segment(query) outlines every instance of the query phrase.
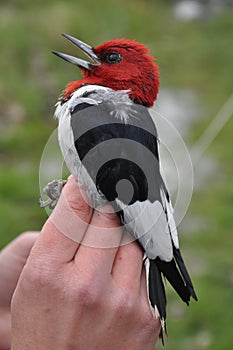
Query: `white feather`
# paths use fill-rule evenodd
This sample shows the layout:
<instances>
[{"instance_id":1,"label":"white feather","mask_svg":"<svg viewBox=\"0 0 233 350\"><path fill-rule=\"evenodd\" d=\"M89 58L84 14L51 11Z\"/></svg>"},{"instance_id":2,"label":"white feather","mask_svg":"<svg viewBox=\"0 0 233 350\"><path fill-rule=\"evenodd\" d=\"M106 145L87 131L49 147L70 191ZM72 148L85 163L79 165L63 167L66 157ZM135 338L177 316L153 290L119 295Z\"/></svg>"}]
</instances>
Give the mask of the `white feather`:
<instances>
[{"instance_id":1,"label":"white feather","mask_svg":"<svg viewBox=\"0 0 233 350\"><path fill-rule=\"evenodd\" d=\"M172 244L170 233L167 228L167 218L163 208L160 202L156 201L153 203L148 200L143 202L137 201L131 205L124 205L119 199L115 199L120 208L124 210L124 223L126 227L133 236L141 243L144 248L147 255L150 259L154 259L158 257L165 261L171 261L173 257L173 253Z\"/></svg>"}]
</instances>

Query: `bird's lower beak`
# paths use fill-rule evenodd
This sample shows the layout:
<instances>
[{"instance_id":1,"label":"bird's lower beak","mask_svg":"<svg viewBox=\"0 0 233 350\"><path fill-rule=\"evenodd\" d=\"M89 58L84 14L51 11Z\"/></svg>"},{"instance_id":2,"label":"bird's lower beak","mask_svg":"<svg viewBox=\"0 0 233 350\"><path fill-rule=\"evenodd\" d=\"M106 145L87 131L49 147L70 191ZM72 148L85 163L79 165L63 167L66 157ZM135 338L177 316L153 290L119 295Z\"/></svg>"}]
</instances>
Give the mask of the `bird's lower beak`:
<instances>
[{"instance_id":1,"label":"bird's lower beak","mask_svg":"<svg viewBox=\"0 0 233 350\"><path fill-rule=\"evenodd\" d=\"M81 68L83 68L89 70L92 68L90 67L96 66L100 64L100 61L98 57L95 53L93 48L87 44L69 35L63 33L62 36L69 40L71 42L76 46L82 50L93 62L89 62L85 60L69 55L62 53L54 51L52 51L54 54L70 63L71 63Z\"/></svg>"}]
</instances>

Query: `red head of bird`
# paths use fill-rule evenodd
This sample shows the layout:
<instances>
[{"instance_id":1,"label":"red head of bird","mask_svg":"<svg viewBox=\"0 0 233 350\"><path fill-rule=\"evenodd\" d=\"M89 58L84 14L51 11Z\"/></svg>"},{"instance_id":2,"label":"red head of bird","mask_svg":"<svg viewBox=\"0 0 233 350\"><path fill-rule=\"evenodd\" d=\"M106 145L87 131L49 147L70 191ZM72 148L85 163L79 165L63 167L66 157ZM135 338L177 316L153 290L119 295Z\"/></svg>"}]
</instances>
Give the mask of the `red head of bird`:
<instances>
[{"instance_id":1,"label":"red head of bird","mask_svg":"<svg viewBox=\"0 0 233 350\"><path fill-rule=\"evenodd\" d=\"M154 58L149 55L147 47L142 44L132 40L119 39L108 41L97 47L93 48L77 39L66 34L62 35L77 46L87 55L91 58L93 62L89 62L72 56L56 52L54 53L67 61L80 67L83 79L71 82L67 85L62 95L62 99L68 99L75 90L86 84L92 84L105 86L115 90L128 90L130 98L136 102L148 107L152 106L157 96L159 87L159 72L158 65L154 62Z\"/></svg>"}]
</instances>

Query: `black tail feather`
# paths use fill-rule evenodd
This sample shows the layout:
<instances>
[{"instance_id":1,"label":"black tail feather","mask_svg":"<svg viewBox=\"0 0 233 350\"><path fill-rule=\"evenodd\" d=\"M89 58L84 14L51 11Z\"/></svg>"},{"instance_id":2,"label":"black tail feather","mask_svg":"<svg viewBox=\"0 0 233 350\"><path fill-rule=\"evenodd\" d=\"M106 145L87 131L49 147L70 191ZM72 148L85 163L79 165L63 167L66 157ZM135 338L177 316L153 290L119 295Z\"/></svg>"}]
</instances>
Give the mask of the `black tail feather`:
<instances>
[{"instance_id":1,"label":"black tail feather","mask_svg":"<svg viewBox=\"0 0 233 350\"><path fill-rule=\"evenodd\" d=\"M166 319L166 302L167 304L165 290L162 278L161 273L159 270L157 265L154 260L150 260L149 275L149 297L152 307L157 307L159 314L161 319Z\"/></svg>"},{"instance_id":2,"label":"black tail feather","mask_svg":"<svg viewBox=\"0 0 233 350\"><path fill-rule=\"evenodd\" d=\"M183 301L189 304L190 298L191 296L197 301L197 297L195 292L189 275L184 263L183 259L179 250L174 247L174 258L168 262L162 261L159 257L154 260L149 260L148 282L148 289L150 302L153 308L158 310L160 316L162 327L160 334L161 341L164 345L164 334L167 334L166 329L166 305L167 303L165 290L162 275L166 278L178 294Z\"/></svg>"},{"instance_id":3,"label":"black tail feather","mask_svg":"<svg viewBox=\"0 0 233 350\"><path fill-rule=\"evenodd\" d=\"M182 300L188 304L190 300L190 294L188 289L184 282L182 277L177 267L174 259L173 259L169 262L162 261L160 258L155 258L155 262L159 269L170 283L175 290L181 298Z\"/></svg>"},{"instance_id":4,"label":"black tail feather","mask_svg":"<svg viewBox=\"0 0 233 350\"><path fill-rule=\"evenodd\" d=\"M161 320L162 326L160 333L160 337L162 341L163 346L164 344L164 333L167 334L166 329L166 322L165 324L166 316L166 303L167 303L165 290L164 285L162 278L161 272L159 270L154 260L150 260L149 263L150 263L149 268L149 297L151 305L155 308L157 307L159 314Z\"/></svg>"},{"instance_id":5,"label":"black tail feather","mask_svg":"<svg viewBox=\"0 0 233 350\"><path fill-rule=\"evenodd\" d=\"M190 277L185 265L179 249L173 247L173 251L174 257L171 261L168 262L162 261L159 257L154 260L157 265L159 270L162 272L165 277L170 283L181 298L185 302L189 305L190 297L193 297L197 301L197 297Z\"/></svg>"},{"instance_id":6,"label":"black tail feather","mask_svg":"<svg viewBox=\"0 0 233 350\"><path fill-rule=\"evenodd\" d=\"M189 291L190 296L197 301L198 299L194 290L194 288L190 277L183 260L180 250L173 247L173 250L174 258L176 262L182 276L184 280Z\"/></svg>"}]
</instances>

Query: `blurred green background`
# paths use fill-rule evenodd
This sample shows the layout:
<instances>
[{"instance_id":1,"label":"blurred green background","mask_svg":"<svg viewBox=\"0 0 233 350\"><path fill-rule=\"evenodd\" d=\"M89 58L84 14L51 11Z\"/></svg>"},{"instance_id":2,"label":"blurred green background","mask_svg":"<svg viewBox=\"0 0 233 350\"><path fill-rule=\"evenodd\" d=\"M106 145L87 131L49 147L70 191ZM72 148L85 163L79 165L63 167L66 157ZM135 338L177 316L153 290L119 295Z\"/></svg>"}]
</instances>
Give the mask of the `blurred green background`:
<instances>
[{"instance_id":1,"label":"blurred green background","mask_svg":"<svg viewBox=\"0 0 233 350\"><path fill-rule=\"evenodd\" d=\"M139 0L115 1L97 0L73 0L67 1L47 0L0 0L0 29L1 33L0 76L0 249L22 231L40 229L47 217L46 212L38 207L39 185L38 170L43 149L56 124L52 117L56 100L67 82L80 78L78 69L58 59L50 53L52 49L77 55L77 50L60 37L61 32L69 33L94 46L112 38L124 37L143 42L157 58L161 73L161 90L178 91L191 91L195 98L196 108L195 119L185 138L186 146L191 149L232 93L233 54L232 43L233 34L231 1L210 1L192 2L192 8L177 1ZM230 118L205 153L206 160L211 159L212 168L202 168L197 164L195 170L195 179L196 185L191 204L185 219L179 228L183 254L191 271L199 299L198 303L192 302L189 308L182 304L168 286L168 339L166 350L190 350L194 349L229 350L233 343L232 325L233 321L232 301L233 269L232 237L233 229L233 165L232 156L233 122ZM157 344L157 349L162 349L161 344Z\"/></svg>"}]
</instances>

